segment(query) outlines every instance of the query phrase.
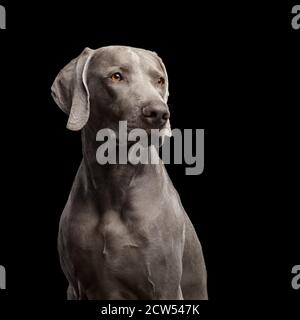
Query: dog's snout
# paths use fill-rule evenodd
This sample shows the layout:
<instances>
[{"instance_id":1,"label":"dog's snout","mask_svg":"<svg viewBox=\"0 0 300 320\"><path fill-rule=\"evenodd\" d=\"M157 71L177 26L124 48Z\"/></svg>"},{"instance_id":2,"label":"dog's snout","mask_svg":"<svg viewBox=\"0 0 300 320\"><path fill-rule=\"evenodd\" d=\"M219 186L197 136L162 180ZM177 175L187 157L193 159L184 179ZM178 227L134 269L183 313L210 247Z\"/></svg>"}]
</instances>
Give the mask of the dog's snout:
<instances>
[{"instance_id":1,"label":"dog's snout","mask_svg":"<svg viewBox=\"0 0 300 320\"><path fill-rule=\"evenodd\" d=\"M157 127L163 127L167 121L170 117L170 114L166 106L162 105L150 105L152 106L147 106L142 109L143 117L146 122L151 125Z\"/></svg>"}]
</instances>

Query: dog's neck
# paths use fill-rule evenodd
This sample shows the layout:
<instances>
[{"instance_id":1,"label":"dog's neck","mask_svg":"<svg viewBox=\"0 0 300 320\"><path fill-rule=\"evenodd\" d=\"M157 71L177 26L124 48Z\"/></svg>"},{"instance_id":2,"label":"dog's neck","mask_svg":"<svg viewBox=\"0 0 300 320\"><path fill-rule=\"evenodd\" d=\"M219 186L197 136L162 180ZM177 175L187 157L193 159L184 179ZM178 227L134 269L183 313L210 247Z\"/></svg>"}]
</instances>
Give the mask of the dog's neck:
<instances>
[{"instance_id":1,"label":"dog's neck","mask_svg":"<svg viewBox=\"0 0 300 320\"><path fill-rule=\"evenodd\" d=\"M108 164L100 165L96 159L96 152L99 145L96 140L96 132L91 127L87 127L82 130L83 167L84 182L89 190L94 190L94 192L103 194L102 201L105 199L105 203L100 204L106 207L113 207L118 208L122 206L127 195L129 189L134 187L136 180L142 181L145 176L145 181L149 182L149 176L152 179L161 179L164 174L164 168L162 163L158 164L141 164L133 165L129 163L127 164Z\"/></svg>"}]
</instances>

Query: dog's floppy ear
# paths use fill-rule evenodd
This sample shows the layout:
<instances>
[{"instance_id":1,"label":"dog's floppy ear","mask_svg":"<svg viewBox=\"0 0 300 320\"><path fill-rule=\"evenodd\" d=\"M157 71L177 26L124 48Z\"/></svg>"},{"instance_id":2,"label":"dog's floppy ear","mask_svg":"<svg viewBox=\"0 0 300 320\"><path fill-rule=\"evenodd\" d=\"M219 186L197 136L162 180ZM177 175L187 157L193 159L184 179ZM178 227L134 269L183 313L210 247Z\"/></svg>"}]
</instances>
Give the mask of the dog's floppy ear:
<instances>
[{"instance_id":1,"label":"dog's floppy ear","mask_svg":"<svg viewBox=\"0 0 300 320\"><path fill-rule=\"evenodd\" d=\"M75 59L73 60L60 71L55 80L51 88L52 96L56 103L65 113L69 115L67 126L68 129L76 131L82 129L87 122L89 117L90 109L89 92L87 84L87 70L89 62L93 54L94 50L87 48L85 48L83 52Z\"/></svg>"}]
</instances>

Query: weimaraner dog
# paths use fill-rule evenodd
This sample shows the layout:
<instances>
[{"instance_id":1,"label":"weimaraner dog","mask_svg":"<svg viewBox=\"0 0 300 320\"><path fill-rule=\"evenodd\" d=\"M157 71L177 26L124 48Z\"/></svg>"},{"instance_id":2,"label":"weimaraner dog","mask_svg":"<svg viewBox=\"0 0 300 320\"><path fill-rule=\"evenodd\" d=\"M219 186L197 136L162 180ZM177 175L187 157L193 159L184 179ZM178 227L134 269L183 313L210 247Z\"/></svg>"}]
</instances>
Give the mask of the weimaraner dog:
<instances>
[{"instance_id":1,"label":"weimaraner dog","mask_svg":"<svg viewBox=\"0 0 300 320\"><path fill-rule=\"evenodd\" d=\"M103 300L120 299L207 299L206 270L202 249L193 226L182 205L179 197L169 177L163 164L112 164L100 165L96 160L96 151L99 145L95 138L99 129L109 128L118 133L118 122L126 119L129 129L140 128L145 130L168 127L170 114L167 103L168 95L168 80L165 66L156 53L141 49L122 46L108 46L96 50L86 49L60 71L52 86L52 96L60 108L69 115L67 127L72 130L81 130L83 157L60 221L58 243L61 265L69 284L67 295L68 299L80 300L85 299Z\"/></svg>"}]
</instances>

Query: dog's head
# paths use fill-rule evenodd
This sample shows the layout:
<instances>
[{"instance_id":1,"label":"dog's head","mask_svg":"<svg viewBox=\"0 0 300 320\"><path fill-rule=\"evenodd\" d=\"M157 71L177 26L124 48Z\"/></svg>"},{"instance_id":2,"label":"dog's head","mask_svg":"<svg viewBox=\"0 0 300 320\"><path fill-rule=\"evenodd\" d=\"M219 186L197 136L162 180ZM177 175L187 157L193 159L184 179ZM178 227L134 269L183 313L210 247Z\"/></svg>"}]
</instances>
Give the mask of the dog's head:
<instances>
[{"instance_id":1,"label":"dog's head","mask_svg":"<svg viewBox=\"0 0 300 320\"><path fill-rule=\"evenodd\" d=\"M55 101L62 110L69 115L67 127L72 130L81 130L88 122L98 129L107 128L117 130L118 121L127 120L129 129L140 128L147 130L165 128L170 130L170 124L169 119L170 115L167 103L168 95L168 79L166 69L161 59L154 52L136 48L120 46L109 46L94 50L87 48L80 55L61 70L54 82L52 88L52 95Z\"/></svg>"}]
</instances>

